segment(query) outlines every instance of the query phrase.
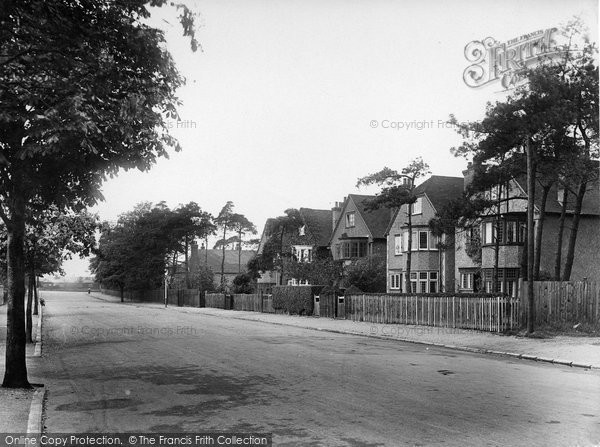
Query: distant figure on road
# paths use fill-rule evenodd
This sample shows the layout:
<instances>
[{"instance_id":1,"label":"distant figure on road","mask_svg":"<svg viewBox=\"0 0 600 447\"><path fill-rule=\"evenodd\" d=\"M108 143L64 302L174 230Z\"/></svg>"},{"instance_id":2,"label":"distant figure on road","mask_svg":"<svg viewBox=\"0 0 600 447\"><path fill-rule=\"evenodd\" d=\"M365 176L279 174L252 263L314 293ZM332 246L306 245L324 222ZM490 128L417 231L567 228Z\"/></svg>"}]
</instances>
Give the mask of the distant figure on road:
<instances>
[{"instance_id":1,"label":"distant figure on road","mask_svg":"<svg viewBox=\"0 0 600 447\"><path fill-rule=\"evenodd\" d=\"M88 292L86 293L90 294L91 292L91 288L88 288Z\"/></svg>"}]
</instances>

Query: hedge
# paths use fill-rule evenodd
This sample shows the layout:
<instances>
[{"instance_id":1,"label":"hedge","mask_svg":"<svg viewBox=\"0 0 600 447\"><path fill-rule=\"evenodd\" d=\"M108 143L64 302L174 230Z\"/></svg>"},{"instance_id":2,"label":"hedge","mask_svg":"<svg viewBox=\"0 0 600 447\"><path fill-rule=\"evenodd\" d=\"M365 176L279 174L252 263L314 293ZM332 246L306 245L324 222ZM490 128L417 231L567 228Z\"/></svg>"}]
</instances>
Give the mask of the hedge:
<instances>
[{"instance_id":1,"label":"hedge","mask_svg":"<svg viewBox=\"0 0 600 447\"><path fill-rule=\"evenodd\" d=\"M312 315L314 306L313 296L319 294L323 287L324 286L274 286L272 291L273 303L273 308L290 314L307 315Z\"/></svg>"}]
</instances>

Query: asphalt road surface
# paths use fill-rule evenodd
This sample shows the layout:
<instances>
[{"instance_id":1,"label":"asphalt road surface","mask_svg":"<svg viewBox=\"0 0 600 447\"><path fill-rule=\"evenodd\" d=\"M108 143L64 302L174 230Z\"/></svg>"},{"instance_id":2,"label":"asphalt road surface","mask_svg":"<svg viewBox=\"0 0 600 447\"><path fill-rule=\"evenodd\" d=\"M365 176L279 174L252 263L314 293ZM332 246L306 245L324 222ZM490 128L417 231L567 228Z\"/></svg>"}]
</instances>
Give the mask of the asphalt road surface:
<instances>
[{"instance_id":1,"label":"asphalt road surface","mask_svg":"<svg viewBox=\"0 0 600 447\"><path fill-rule=\"evenodd\" d=\"M168 309L103 301L83 293L45 293L43 362L30 369L30 380L44 383L48 389L46 432L203 432L210 431L273 432L274 445L347 446L407 445L482 446L539 446L600 444L600 376L598 372L427 347L419 345L210 316L197 309Z\"/></svg>"}]
</instances>

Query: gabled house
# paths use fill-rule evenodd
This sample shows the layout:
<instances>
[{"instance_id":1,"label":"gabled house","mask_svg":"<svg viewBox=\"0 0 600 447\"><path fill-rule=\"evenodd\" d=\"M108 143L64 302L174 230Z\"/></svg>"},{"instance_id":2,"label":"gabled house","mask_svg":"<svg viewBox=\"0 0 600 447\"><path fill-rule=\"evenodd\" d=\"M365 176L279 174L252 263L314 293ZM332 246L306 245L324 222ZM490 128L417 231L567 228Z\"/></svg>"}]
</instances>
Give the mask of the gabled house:
<instances>
[{"instance_id":1,"label":"gabled house","mask_svg":"<svg viewBox=\"0 0 600 447\"><path fill-rule=\"evenodd\" d=\"M385 233L393 213L390 208L382 207L372 210L368 210L368 202L373 200L376 196L351 194L341 204L337 203L333 210L333 230L330 242L330 246L333 258L337 260L349 261L373 255L385 256L386 250L386 240Z\"/></svg>"},{"instance_id":2,"label":"gabled house","mask_svg":"<svg viewBox=\"0 0 600 447\"><path fill-rule=\"evenodd\" d=\"M282 235L284 250L288 250L292 258L298 262L310 262L317 257L329 256L329 242L332 230L332 211L307 208L300 208L298 211L301 222L300 226L291 232L287 232ZM279 271L268 271L261 274L257 281L259 289L268 293L270 288L274 285L285 284L296 285L301 283L287 274L282 279ZM269 218L266 222L259 244L257 254L262 254L276 223L276 219Z\"/></svg>"},{"instance_id":3,"label":"gabled house","mask_svg":"<svg viewBox=\"0 0 600 447\"><path fill-rule=\"evenodd\" d=\"M293 235L290 241L292 248L292 253L298 262L311 262L314 256L323 255L328 249L329 241L332 231L332 210L322 210L306 208L300 208L299 213L302 220L302 225L298 230L297 234Z\"/></svg>"},{"instance_id":4,"label":"gabled house","mask_svg":"<svg viewBox=\"0 0 600 447\"><path fill-rule=\"evenodd\" d=\"M301 218L302 224L298 229L296 233L290 236L290 244L293 258L298 262L311 262L315 259L330 256L329 247L329 242L332 232L332 211L306 208L300 208L299 213ZM303 283L294 278L288 278L287 283L290 285L298 285Z\"/></svg>"},{"instance_id":5,"label":"gabled house","mask_svg":"<svg viewBox=\"0 0 600 447\"><path fill-rule=\"evenodd\" d=\"M416 187L414 191L417 199L411 208L412 235L411 254L411 270L410 275L411 291L406 291L406 281L409 233L407 218L409 206L405 204L396 210L386 231L387 243L387 292L427 293L450 292L454 291L454 242L452 236L446 237L441 241L433 235L429 227L429 222L444 205L462 194L464 181L462 177L451 177L434 175Z\"/></svg>"},{"instance_id":6,"label":"gabled house","mask_svg":"<svg viewBox=\"0 0 600 447\"><path fill-rule=\"evenodd\" d=\"M498 274L497 291L517 297L518 283L524 263L527 204L527 184L525 176L512 179L501 188L493 188L484 194L490 199L495 199L500 194L501 203L499 215L496 210L490 209L467 230L457 229L455 234L456 246L456 265L455 276L458 292L492 292L493 276L497 242L498 246ZM575 255L570 280L583 280L600 281L600 257L598 250L600 243L600 200L599 181L590 182L584 198L575 249ZM549 277L553 275L557 244L557 238L564 191L555 186L549 192L546 205L540 261L540 272L542 277ZM567 202L568 206L561 250L564 264L573 217L574 198L572 193ZM535 195L534 219L536 231L540 221L540 194ZM472 168L470 164L468 169L463 171L466 188L472 174Z\"/></svg>"}]
</instances>

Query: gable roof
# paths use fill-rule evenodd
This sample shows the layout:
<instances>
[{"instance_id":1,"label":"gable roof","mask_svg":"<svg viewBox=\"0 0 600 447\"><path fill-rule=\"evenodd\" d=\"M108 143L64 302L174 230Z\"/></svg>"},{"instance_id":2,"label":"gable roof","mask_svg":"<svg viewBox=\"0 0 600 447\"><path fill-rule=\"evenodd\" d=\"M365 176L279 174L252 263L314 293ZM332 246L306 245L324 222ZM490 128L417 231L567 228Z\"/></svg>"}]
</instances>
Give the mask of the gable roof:
<instances>
[{"instance_id":1,"label":"gable roof","mask_svg":"<svg viewBox=\"0 0 600 447\"><path fill-rule=\"evenodd\" d=\"M464 177L456 177L432 175L431 177L420 184L415 188L414 193L417 196L425 196L428 198L436 212L440 210L447 203L452 200L460 197L464 189ZM385 235L388 235L400 210L396 209L385 231Z\"/></svg>"},{"instance_id":2,"label":"gable roof","mask_svg":"<svg viewBox=\"0 0 600 447\"><path fill-rule=\"evenodd\" d=\"M460 197L464 189L464 181L463 177L456 177L432 175L431 177L416 187L414 192L416 196L426 195L432 204L435 211L439 211L445 204L452 200Z\"/></svg>"},{"instance_id":3,"label":"gable roof","mask_svg":"<svg viewBox=\"0 0 600 447\"><path fill-rule=\"evenodd\" d=\"M259 245L257 251L258 254L261 254L264 248L264 245L267 241L267 236L270 232L272 228L275 224L276 220L275 218L268 218L265 223L259 242Z\"/></svg>"},{"instance_id":4,"label":"gable roof","mask_svg":"<svg viewBox=\"0 0 600 447\"><path fill-rule=\"evenodd\" d=\"M315 245L322 246L328 246L332 233L332 210L322 210L306 208L300 208L299 211L303 221L306 226L309 233L313 238Z\"/></svg>"},{"instance_id":5,"label":"gable roof","mask_svg":"<svg viewBox=\"0 0 600 447\"><path fill-rule=\"evenodd\" d=\"M386 230L392 216L391 208L382 207L372 210L367 209L367 206L370 201L374 200L376 196L370 195L364 195L350 194L344 206L342 214L345 209L349 200L353 201L357 209L364 221L373 238L384 238ZM341 222L342 218L338 223Z\"/></svg>"},{"instance_id":6,"label":"gable roof","mask_svg":"<svg viewBox=\"0 0 600 447\"><path fill-rule=\"evenodd\" d=\"M223 253L221 249L198 249L198 258L193 261L200 265L205 265L205 263L216 273L220 273ZM225 258L224 273L238 273L238 250L225 250ZM247 263L252 259L256 252L252 250L241 250L241 266L242 272L245 272Z\"/></svg>"}]
</instances>

